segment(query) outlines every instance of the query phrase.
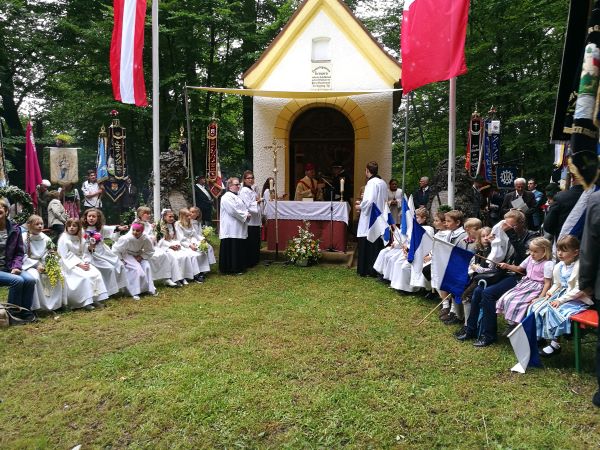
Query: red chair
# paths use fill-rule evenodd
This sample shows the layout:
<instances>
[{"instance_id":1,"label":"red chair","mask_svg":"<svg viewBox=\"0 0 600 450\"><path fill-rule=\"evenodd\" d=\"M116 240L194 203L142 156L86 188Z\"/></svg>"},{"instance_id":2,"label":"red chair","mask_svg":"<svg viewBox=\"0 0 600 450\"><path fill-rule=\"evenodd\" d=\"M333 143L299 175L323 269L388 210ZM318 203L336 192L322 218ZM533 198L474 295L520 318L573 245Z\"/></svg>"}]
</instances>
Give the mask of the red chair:
<instances>
[{"instance_id":1,"label":"red chair","mask_svg":"<svg viewBox=\"0 0 600 450\"><path fill-rule=\"evenodd\" d=\"M575 348L575 364L576 372L581 373L581 334L580 329L593 328L598 329L598 312L595 310L587 310L571 316L570 319L573 323L573 333Z\"/></svg>"}]
</instances>

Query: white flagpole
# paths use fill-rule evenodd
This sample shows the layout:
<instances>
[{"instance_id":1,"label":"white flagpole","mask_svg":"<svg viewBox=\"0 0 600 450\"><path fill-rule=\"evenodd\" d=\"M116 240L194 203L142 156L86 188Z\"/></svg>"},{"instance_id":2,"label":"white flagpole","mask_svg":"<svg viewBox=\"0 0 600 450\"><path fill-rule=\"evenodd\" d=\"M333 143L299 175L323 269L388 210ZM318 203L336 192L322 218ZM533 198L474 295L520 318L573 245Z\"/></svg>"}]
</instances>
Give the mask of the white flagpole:
<instances>
[{"instance_id":1,"label":"white flagpole","mask_svg":"<svg viewBox=\"0 0 600 450\"><path fill-rule=\"evenodd\" d=\"M448 146L449 150L448 157L448 205L454 209L455 193L455 170L456 148L456 77L450 78L449 101L449 137Z\"/></svg>"},{"instance_id":2,"label":"white flagpole","mask_svg":"<svg viewBox=\"0 0 600 450\"><path fill-rule=\"evenodd\" d=\"M401 189L402 191L402 195L400 208L401 212L400 216L401 220L400 227L402 230L402 226L405 219L403 212L403 206L405 194L405 179L407 156L408 130L409 124L409 112L410 96L408 93L405 98L405 106L406 110L405 121L404 144L403 164Z\"/></svg>"},{"instance_id":3,"label":"white flagpole","mask_svg":"<svg viewBox=\"0 0 600 450\"><path fill-rule=\"evenodd\" d=\"M153 172L154 176L153 183L153 205L154 219L156 224L160 218L160 164L159 119L159 37L158 32L159 28L158 23L158 0L152 0L152 115L153 157Z\"/></svg>"}]
</instances>

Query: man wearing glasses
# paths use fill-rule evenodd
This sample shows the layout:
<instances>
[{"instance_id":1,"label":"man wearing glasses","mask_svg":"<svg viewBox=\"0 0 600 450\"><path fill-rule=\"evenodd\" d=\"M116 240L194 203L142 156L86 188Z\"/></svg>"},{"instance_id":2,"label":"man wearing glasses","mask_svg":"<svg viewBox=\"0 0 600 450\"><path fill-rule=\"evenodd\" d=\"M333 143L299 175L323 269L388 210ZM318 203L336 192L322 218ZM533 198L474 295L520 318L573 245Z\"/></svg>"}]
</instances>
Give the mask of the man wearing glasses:
<instances>
[{"instance_id":1,"label":"man wearing glasses","mask_svg":"<svg viewBox=\"0 0 600 450\"><path fill-rule=\"evenodd\" d=\"M251 215L243 201L238 195L240 188L240 182L238 177L230 177L227 183L227 192L223 195L221 199L219 236L221 240L219 258L219 269L222 274L240 274L244 272L246 268L246 264L244 259L245 245L245 241L248 236L248 225Z\"/></svg>"}]
</instances>

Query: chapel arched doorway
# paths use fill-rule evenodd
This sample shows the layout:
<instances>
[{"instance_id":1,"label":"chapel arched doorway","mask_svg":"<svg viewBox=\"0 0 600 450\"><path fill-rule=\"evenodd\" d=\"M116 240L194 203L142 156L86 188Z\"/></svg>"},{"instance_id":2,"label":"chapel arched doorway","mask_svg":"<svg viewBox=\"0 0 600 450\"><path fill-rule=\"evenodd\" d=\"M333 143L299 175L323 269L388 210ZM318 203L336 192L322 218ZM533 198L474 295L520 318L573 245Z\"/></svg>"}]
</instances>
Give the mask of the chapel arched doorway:
<instances>
[{"instance_id":1,"label":"chapel arched doorway","mask_svg":"<svg viewBox=\"0 0 600 450\"><path fill-rule=\"evenodd\" d=\"M347 173L354 174L354 166L355 139L353 125L345 115L336 109L327 107L314 107L300 114L293 123L290 131L289 144L289 182L288 191L292 200L295 191L297 182L304 176L304 165L309 162L315 164L317 174L331 175L331 167L334 162L338 162L343 166Z\"/></svg>"}]
</instances>

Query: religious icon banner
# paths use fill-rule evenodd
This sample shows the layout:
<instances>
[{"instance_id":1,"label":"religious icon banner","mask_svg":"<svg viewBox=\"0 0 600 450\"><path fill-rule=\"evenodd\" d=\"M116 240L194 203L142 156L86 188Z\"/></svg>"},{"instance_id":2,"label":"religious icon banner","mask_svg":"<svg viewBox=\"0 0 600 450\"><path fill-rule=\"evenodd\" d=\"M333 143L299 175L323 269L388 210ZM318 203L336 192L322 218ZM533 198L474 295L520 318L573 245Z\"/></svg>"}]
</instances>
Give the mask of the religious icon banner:
<instances>
[{"instance_id":1,"label":"religious icon banner","mask_svg":"<svg viewBox=\"0 0 600 450\"><path fill-rule=\"evenodd\" d=\"M79 184L78 165L78 156L77 152L78 148L50 147L49 160L50 158L50 179L51 183L63 186L70 183L75 184Z\"/></svg>"}]
</instances>

